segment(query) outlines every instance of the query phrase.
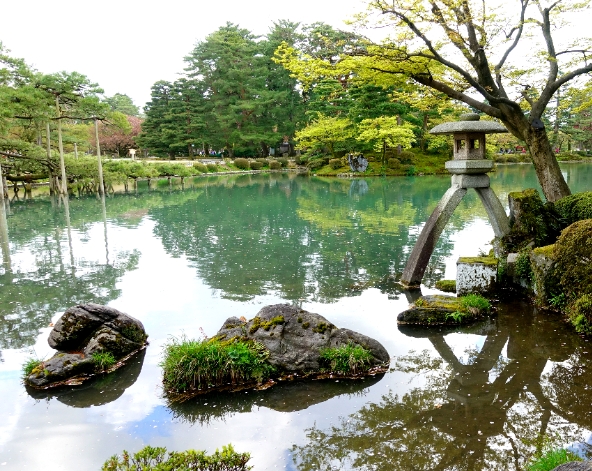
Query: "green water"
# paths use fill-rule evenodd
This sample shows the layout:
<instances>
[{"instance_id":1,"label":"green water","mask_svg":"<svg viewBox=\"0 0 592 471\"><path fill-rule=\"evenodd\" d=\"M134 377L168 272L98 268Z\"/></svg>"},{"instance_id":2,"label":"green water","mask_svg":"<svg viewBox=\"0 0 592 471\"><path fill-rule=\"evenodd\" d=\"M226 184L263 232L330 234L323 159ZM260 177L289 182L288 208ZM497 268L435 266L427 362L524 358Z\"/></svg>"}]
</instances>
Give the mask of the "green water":
<instances>
[{"instance_id":1,"label":"green water","mask_svg":"<svg viewBox=\"0 0 592 471\"><path fill-rule=\"evenodd\" d=\"M413 298L391 281L401 272L421 227L449 185L448 177L328 179L278 174L198 178L183 187L140 183L138 191L105 198L71 198L68 203L46 197L12 201L0 218L0 244L3 260L0 283L0 469L97 470L108 457L125 449L135 451L147 444L178 450L190 448L213 450L231 442L238 451L250 451L255 470L277 469L476 470L521 469L529 456L548 443L585 450L591 431L592 374L588 342L576 335L556 317L536 310L527 302L500 303L496 318L460 331L430 332L398 329L395 318ZM265 391L204 397L181 404L168 404L161 394L159 361L162 344L171 336L213 336L228 316L253 317L263 305L290 302L321 314L339 326L354 329L379 340L393 357L391 373L362 381L323 381L283 384ZM84 302L108 304L142 320L151 338L146 352L120 371L74 389L47 392L27 391L20 382L20 366L28 356L50 356L47 338L51 326L67 307ZM457 258L489 250L493 232L474 193L468 193L444 231L424 278L423 294L431 293L437 279L454 278ZM492 177L492 187L505 203L509 192L538 185L531 166L502 166ZM592 190L592 168L581 163L562 166L572 191Z\"/></svg>"}]
</instances>

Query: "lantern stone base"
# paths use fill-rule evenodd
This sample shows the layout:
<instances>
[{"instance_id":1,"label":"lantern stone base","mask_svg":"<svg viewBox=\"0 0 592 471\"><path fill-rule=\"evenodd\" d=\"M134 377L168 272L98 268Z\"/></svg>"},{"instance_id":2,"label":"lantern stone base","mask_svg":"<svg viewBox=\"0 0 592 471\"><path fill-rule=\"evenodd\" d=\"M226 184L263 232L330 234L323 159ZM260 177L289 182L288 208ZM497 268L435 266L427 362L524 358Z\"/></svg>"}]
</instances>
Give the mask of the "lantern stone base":
<instances>
[{"instance_id":1,"label":"lantern stone base","mask_svg":"<svg viewBox=\"0 0 592 471\"><path fill-rule=\"evenodd\" d=\"M457 262L457 270L456 281L457 295L461 296L472 293L488 293L495 289L497 278L497 260L493 257L461 257Z\"/></svg>"}]
</instances>

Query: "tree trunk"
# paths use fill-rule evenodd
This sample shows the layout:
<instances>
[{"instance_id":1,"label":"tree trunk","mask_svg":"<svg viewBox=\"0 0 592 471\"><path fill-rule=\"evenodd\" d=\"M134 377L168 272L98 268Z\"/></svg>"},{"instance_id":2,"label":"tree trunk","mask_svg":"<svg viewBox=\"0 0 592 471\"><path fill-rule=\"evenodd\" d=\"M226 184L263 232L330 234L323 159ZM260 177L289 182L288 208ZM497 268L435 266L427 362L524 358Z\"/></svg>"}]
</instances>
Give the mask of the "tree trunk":
<instances>
[{"instance_id":1,"label":"tree trunk","mask_svg":"<svg viewBox=\"0 0 592 471\"><path fill-rule=\"evenodd\" d=\"M528 125L524 133L524 140L532 158L537 176L547 201L553 202L571 194L571 192L562 174L552 149L545 130L536 130L532 126Z\"/></svg>"},{"instance_id":2,"label":"tree trunk","mask_svg":"<svg viewBox=\"0 0 592 471\"><path fill-rule=\"evenodd\" d=\"M546 130L540 121L541 128L534 127L522 113L518 113L511 108L499 107L504 115L502 119L503 123L513 135L523 140L532 158L537 176L545 197L550 202L554 202L562 198L571 194L571 192L562 174L550 144Z\"/></svg>"},{"instance_id":3,"label":"tree trunk","mask_svg":"<svg viewBox=\"0 0 592 471\"><path fill-rule=\"evenodd\" d=\"M60 164L62 184L61 183L60 192L62 194L67 194L67 180L65 168L64 155L62 136L61 117L61 113L59 103L59 99L60 98L56 97L56 105L58 116L57 122L58 138L58 145L60 160Z\"/></svg>"}]
</instances>

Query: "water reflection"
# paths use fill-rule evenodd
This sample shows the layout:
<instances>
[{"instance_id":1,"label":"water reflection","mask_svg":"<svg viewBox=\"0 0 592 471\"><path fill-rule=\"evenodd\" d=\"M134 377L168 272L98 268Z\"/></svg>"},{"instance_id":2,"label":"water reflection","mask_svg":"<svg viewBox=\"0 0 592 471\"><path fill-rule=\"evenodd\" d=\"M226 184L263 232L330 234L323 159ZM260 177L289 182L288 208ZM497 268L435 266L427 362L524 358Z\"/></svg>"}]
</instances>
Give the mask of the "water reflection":
<instances>
[{"instance_id":1,"label":"water reflection","mask_svg":"<svg viewBox=\"0 0 592 471\"><path fill-rule=\"evenodd\" d=\"M114 401L121 397L127 388L131 387L135 383L141 372L146 352L145 348L131 358L129 359L128 363L119 369L109 374L99 376L91 379L79 386L41 390L26 387L27 392L33 399L49 401L54 398L63 403L72 407L83 408L103 405Z\"/></svg>"},{"instance_id":2,"label":"water reflection","mask_svg":"<svg viewBox=\"0 0 592 471\"><path fill-rule=\"evenodd\" d=\"M208 424L216 419L225 419L236 413L250 412L257 407L264 407L280 412L291 412L304 410L313 405L321 403L338 396L345 396L364 395L370 387L381 381L384 375L378 375L358 380L336 380L332 379L307 381L284 382L264 391L249 391L234 393L224 393L203 396L180 403L169 403L168 408L172 411L175 418L182 421L191 423Z\"/></svg>"},{"instance_id":3,"label":"water reflection","mask_svg":"<svg viewBox=\"0 0 592 471\"><path fill-rule=\"evenodd\" d=\"M575 370L561 364L554 365L550 374L543 374L548 361L577 363L586 347L583 341L545 314L527 315L528 305L506 304L500 311L496 320L476 328L482 334L479 348L471 348L464 352L466 358L459 359L447 341L448 332L437 332L426 335L438 356L425 351L398 357L393 370L422 377L425 383L402 395L390 393L382 397L381 402L367 405L357 412L341 420L341 425L325 431L312 426L307 432L308 441L305 445L293 446L294 460L300 470L334 469L336 462L339 469L430 470L521 469L524 459L541 447L543 436L558 437L562 443L580 441L584 432L592 427L589 410L590 393L580 390L591 378L590 363L586 362ZM575 413L570 393L585 393L580 403L583 409ZM570 386L576 390L565 392L565 380L583 386ZM419 337L418 330L409 332ZM571 412L565 413L566 405Z\"/></svg>"}]
</instances>

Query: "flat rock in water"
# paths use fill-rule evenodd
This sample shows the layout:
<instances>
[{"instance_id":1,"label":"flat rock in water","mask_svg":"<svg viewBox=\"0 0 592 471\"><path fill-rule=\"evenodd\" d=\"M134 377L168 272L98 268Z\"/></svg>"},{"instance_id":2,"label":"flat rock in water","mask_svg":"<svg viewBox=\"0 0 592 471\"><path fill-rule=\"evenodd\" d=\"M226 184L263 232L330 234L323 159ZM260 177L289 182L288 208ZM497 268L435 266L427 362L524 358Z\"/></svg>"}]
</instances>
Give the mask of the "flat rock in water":
<instances>
[{"instance_id":1,"label":"flat rock in water","mask_svg":"<svg viewBox=\"0 0 592 471\"><path fill-rule=\"evenodd\" d=\"M111 353L116 362L145 346L147 337L144 327L140 321L128 315L110 307L90 303L74 306L65 311L50 333L48 340L49 346L59 351L53 357L39 364L25 380L28 385L37 388L44 388L66 384L77 384L74 378L84 379L97 370L92 354L99 353Z\"/></svg>"},{"instance_id":2,"label":"flat rock in water","mask_svg":"<svg viewBox=\"0 0 592 471\"><path fill-rule=\"evenodd\" d=\"M481 317L478 313L461 316L454 315L461 310L461 304L459 298L453 296L441 295L427 295L421 297L405 311L401 312L397 317L397 322L399 325L412 324L428 326L445 325L460 325L472 322Z\"/></svg>"},{"instance_id":3,"label":"flat rock in water","mask_svg":"<svg viewBox=\"0 0 592 471\"><path fill-rule=\"evenodd\" d=\"M349 343L360 345L369 350L373 357L372 366L387 366L390 359L387 351L378 341L357 332L348 329L338 328L321 315L309 312L287 304L280 304L263 307L253 320L245 322L235 317L228 319L217 334L216 338L225 339L239 337L254 340L264 345L270 352L269 362L285 373L308 373L318 371L320 367L320 350L329 347L338 347Z\"/></svg>"}]
</instances>

